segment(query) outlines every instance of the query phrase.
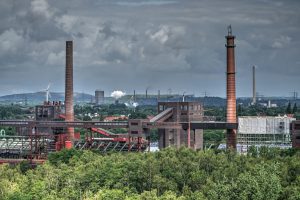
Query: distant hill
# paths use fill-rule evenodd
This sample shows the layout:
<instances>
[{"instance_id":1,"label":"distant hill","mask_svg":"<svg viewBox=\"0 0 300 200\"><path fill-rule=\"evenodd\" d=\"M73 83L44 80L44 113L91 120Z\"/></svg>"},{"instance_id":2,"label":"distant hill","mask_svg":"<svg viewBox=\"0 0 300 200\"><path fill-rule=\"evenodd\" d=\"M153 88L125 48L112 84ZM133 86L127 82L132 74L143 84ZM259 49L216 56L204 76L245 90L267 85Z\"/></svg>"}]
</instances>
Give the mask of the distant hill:
<instances>
[{"instance_id":1,"label":"distant hill","mask_svg":"<svg viewBox=\"0 0 300 200\"><path fill-rule=\"evenodd\" d=\"M25 104L25 100L29 104L40 104L45 101L45 92L38 92L34 93L27 93L7 95L0 97L0 103L8 104L13 103L21 104ZM185 101L194 101L201 102L205 106L219 106L223 107L226 106L226 99L219 97L195 97L192 95L185 96ZM279 97L266 97L262 98L258 98L257 103L262 104L267 104L270 99L272 103L276 104L279 106L286 106L289 102L293 104L296 103L300 106L300 100L294 100L289 98ZM148 99L144 95L136 94L136 100L139 105L150 105L154 106L157 105L157 95L148 95ZM95 102L95 96L85 93L81 93L75 92L74 95L74 99L75 103L88 103ZM182 95L163 95L163 93L160 97L160 101L172 101L170 102L182 101ZM64 101L64 92L51 92L51 96L49 100L52 101ZM252 101L252 98L248 97L241 97L237 99L237 104L249 105ZM119 103L125 103L130 101L133 99L133 95L125 95L119 99ZM111 97L105 97L105 103L110 104L115 102L115 99Z\"/></svg>"},{"instance_id":2,"label":"distant hill","mask_svg":"<svg viewBox=\"0 0 300 200\"><path fill-rule=\"evenodd\" d=\"M39 104L45 101L45 92L37 92L35 93L27 93L7 95L0 97L0 102L8 103L12 103L25 104L25 100L29 104ZM225 106L227 101L223 98L217 97L198 97L186 96L185 101L197 101L201 102L206 106ZM81 102L87 103L94 102L94 96L89 94L84 93L80 93L74 92L74 99L75 103L83 103ZM157 96L152 95L147 98L141 95L137 95L136 99L139 105L157 105ZM165 95L161 95L160 101L182 101L182 95L171 95L173 96ZM51 97L48 99L51 101L64 101L64 92L51 92ZM120 103L128 102L132 99L132 95L126 95L119 99ZM105 103L113 103L116 101L111 97L105 97Z\"/></svg>"},{"instance_id":3,"label":"distant hill","mask_svg":"<svg viewBox=\"0 0 300 200\"><path fill-rule=\"evenodd\" d=\"M1 96L0 98L0 102L23 103L25 103L26 100L27 102L28 103L40 103L45 101L45 92L37 92L35 93L28 93L16 94ZM89 94L83 93L79 93L75 92L74 95L74 101L77 102L91 102L91 100L94 100L94 96ZM51 92L51 97L48 99L51 101L64 101L64 93L62 92Z\"/></svg>"}]
</instances>

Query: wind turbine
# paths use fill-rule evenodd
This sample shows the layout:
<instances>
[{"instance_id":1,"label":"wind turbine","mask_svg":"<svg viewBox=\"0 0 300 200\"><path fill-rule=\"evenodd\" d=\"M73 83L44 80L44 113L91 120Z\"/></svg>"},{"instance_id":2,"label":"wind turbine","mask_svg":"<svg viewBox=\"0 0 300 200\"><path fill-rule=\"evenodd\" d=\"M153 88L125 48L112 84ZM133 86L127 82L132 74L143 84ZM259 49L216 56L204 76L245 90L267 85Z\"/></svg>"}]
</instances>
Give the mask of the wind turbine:
<instances>
[{"instance_id":1,"label":"wind turbine","mask_svg":"<svg viewBox=\"0 0 300 200\"><path fill-rule=\"evenodd\" d=\"M182 102L185 102L185 94L186 92L184 90L182 98Z\"/></svg>"},{"instance_id":2,"label":"wind turbine","mask_svg":"<svg viewBox=\"0 0 300 200\"><path fill-rule=\"evenodd\" d=\"M47 103L49 100L49 96L51 99L51 95L49 90L51 85L51 83L49 83L47 87L44 91L45 91L46 101Z\"/></svg>"}]
</instances>

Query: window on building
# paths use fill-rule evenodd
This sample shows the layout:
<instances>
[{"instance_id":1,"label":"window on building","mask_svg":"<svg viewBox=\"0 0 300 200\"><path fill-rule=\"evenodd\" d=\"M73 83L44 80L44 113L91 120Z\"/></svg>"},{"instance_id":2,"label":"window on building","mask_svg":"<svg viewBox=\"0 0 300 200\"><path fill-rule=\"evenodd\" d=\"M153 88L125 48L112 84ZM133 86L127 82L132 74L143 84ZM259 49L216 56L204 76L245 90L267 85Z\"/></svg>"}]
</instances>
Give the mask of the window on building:
<instances>
[{"instance_id":1,"label":"window on building","mask_svg":"<svg viewBox=\"0 0 300 200\"><path fill-rule=\"evenodd\" d=\"M159 105L159 110L162 111L164 110L164 106L163 105Z\"/></svg>"},{"instance_id":2,"label":"window on building","mask_svg":"<svg viewBox=\"0 0 300 200\"><path fill-rule=\"evenodd\" d=\"M294 129L296 130L300 130L300 124L294 124Z\"/></svg>"}]
</instances>

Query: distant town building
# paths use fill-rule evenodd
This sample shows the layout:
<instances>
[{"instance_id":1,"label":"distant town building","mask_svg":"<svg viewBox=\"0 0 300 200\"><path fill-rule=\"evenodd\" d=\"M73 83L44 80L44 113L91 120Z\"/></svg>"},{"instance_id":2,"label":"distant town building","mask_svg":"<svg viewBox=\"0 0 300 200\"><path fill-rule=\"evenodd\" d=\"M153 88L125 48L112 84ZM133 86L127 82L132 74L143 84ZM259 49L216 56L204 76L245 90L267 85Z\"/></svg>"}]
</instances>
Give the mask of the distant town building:
<instances>
[{"instance_id":1,"label":"distant town building","mask_svg":"<svg viewBox=\"0 0 300 200\"><path fill-rule=\"evenodd\" d=\"M268 100L268 106L266 107L271 108L276 108L277 106L277 104L271 103L271 100Z\"/></svg>"},{"instance_id":2,"label":"distant town building","mask_svg":"<svg viewBox=\"0 0 300 200\"><path fill-rule=\"evenodd\" d=\"M259 105L263 107L271 108L275 108L279 106L278 105L274 103L271 103L270 99L268 102L260 102Z\"/></svg>"}]
</instances>

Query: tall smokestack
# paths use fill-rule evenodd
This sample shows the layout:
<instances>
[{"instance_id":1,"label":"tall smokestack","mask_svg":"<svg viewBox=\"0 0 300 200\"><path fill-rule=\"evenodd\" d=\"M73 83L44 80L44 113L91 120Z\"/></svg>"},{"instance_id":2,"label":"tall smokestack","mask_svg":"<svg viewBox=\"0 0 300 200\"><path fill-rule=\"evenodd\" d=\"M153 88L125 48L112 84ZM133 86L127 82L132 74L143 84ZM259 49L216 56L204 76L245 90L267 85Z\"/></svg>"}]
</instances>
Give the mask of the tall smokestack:
<instances>
[{"instance_id":1,"label":"tall smokestack","mask_svg":"<svg viewBox=\"0 0 300 200\"><path fill-rule=\"evenodd\" d=\"M66 41L66 64L65 83L65 114L66 116L65 121L74 121L73 99L73 41ZM67 128L68 139L71 143L71 148L74 140L74 128Z\"/></svg>"},{"instance_id":2,"label":"tall smokestack","mask_svg":"<svg viewBox=\"0 0 300 200\"><path fill-rule=\"evenodd\" d=\"M226 36L227 42L226 46L227 50L227 91L226 89L227 97L227 122L230 123L237 123L236 110L236 98L235 77L235 59L234 50L235 46L234 42L235 36L232 35L232 34L231 24L228 28L228 35ZM227 129L227 148L232 149L236 149L236 143L237 133L236 129Z\"/></svg>"},{"instance_id":3,"label":"tall smokestack","mask_svg":"<svg viewBox=\"0 0 300 200\"><path fill-rule=\"evenodd\" d=\"M134 93L133 98L134 102L136 102L136 93L134 89Z\"/></svg>"},{"instance_id":4,"label":"tall smokestack","mask_svg":"<svg viewBox=\"0 0 300 200\"><path fill-rule=\"evenodd\" d=\"M160 100L160 90L158 90L157 102L158 101Z\"/></svg>"},{"instance_id":5,"label":"tall smokestack","mask_svg":"<svg viewBox=\"0 0 300 200\"><path fill-rule=\"evenodd\" d=\"M253 96L252 105L255 105L256 103L256 83L255 70L255 66L253 66L252 69L252 74L253 78L252 76L253 82Z\"/></svg>"},{"instance_id":6,"label":"tall smokestack","mask_svg":"<svg viewBox=\"0 0 300 200\"><path fill-rule=\"evenodd\" d=\"M146 89L146 100L148 97L148 89Z\"/></svg>"}]
</instances>

